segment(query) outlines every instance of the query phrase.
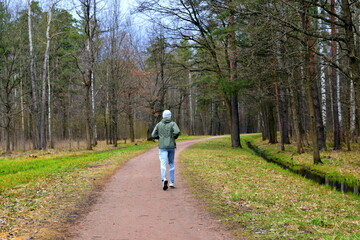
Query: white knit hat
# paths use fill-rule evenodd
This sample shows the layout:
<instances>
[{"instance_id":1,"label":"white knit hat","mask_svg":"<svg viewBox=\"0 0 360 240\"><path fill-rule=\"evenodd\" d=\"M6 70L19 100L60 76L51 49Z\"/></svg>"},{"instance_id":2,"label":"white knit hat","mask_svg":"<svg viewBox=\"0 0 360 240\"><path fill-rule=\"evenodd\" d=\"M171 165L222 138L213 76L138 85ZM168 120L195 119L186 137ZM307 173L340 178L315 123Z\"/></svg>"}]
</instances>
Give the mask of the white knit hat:
<instances>
[{"instance_id":1,"label":"white knit hat","mask_svg":"<svg viewBox=\"0 0 360 240\"><path fill-rule=\"evenodd\" d=\"M169 110L164 110L162 114L163 119L164 118L168 118L171 119L171 111Z\"/></svg>"}]
</instances>

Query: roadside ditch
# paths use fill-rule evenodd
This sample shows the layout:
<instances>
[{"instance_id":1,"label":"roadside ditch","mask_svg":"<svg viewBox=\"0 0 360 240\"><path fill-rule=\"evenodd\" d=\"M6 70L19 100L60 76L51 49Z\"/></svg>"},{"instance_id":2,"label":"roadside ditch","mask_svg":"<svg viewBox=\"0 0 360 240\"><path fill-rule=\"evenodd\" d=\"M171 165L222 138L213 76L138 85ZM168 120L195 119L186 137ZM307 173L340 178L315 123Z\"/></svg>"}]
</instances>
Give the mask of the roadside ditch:
<instances>
[{"instance_id":1,"label":"roadside ditch","mask_svg":"<svg viewBox=\"0 0 360 240\"><path fill-rule=\"evenodd\" d=\"M359 185L353 185L334 179L329 178L325 173L318 172L305 166L299 165L294 165L288 162L282 161L276 158L272 158L267 155L259 148L248 141L246 141L247 146L257 155L261 157L268 162L274 163L278 165L284 169L286 169L303 177L311 180L321 185L326 185L331 187L343 193L352 193L359 196Z\"/></svg>"}]
</instances>

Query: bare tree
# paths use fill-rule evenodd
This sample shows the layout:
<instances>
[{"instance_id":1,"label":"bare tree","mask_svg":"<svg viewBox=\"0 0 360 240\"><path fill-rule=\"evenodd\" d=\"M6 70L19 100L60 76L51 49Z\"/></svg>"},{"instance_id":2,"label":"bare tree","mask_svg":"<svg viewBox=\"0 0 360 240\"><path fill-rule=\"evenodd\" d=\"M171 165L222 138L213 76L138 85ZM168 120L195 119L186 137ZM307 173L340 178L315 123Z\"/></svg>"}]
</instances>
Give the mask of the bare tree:
<instances>
[{"instance_id":1,"label":"bare tree","mask_svg":"<svg viewBox=\"0 0 360 240\"><path fill-rule=\"evenodd\" d=\"M341 149L340 140L340 130L339 115L338 100L337 93L338 95L337 80L337 70L335 66L331 66L331 72L330 77L331 81L332 111L333 126L334 140L333 138L334 144L334 149L336 150ZM331 12L330 16L331 20L331 34L335 39L336 35L335 16L335 0L331 0ZM331 42L331 58L332 62L336 62L337 58L337 43L334 39Z\"/></svg>"},{"instance_id":2,"label":"bare tree","mask_svg":"<svg viewBox=\"0 0 360 240\"><path fill-rule=\"evenodd\" d=\"M356 29L353 21L352 8L354 1L342 0L342 20L344 24L344 28L345 32L344 41L346 47L345 51L348 58L348 67L351 77L353 81L355 94L355 104L356 108L355 110L356 118L355 122L357 131L360 131L360 56L358 48L357 48L355 39Z\"/></svg>"},{"instance_id":3,"label":"bare tree","mask_svg":"<svg viewBox=\"0 0 360 240\"><path fill-rule=\"evenodd\" d=\"M17 72L17 66L20 56L20 52L12 46L1 45L5 54L0 61L2 64L0 74L0 106L1 118L0 127L5 130L5 151L9 152L16 147L14 146L15 138L15 121L16 117L20 112L17 106L16 101L17 96L18 98L17 87L19 86L20 82L22 76ZM5 31L9 36L13 36L9 31ZM11 146L12 141L13 145Z\"/></svg>"},{"instance_id":4,"label":"bare tree","mask_svg":"<svg viewBox=\"0 0 360 240\"><path fill-rule=\"evenodd\" d=\"M186 40L193 42L197 49L201 49L202 52L206 51L208 59L202 59L203 63L201 67L195 70L202 72L209 71L217 74L218 84L224 86L223 80L227 79L226 87L222 88L224 98L227 105L229 120L229 128L233 130L231 131L233 147L241 147L239 130L238 103L237 97L239 89L237 82L236 72L238 69L236 65L235 31L234 27L235 19L234 10L230 9L236 6L235 2L229 1L187 1L180 0L173 1L169 4L163 5L158 1L144 1L140 4L139 11L148 13L151 17L155 13L160 14L160 18L162 17L171 19L168 25L164 24L165 21L156 21L166 29L170 30L170 33L176 33L175 38L180 37ZM226 37L224 37L219 41L214 33L220 28L229 30ZM220 20L211 17L216 15L218 15ZM223 14L225 12L229 13L227 15ZM229 17L223 18L224 15Z\"/></svg>"},{"instance_id":5,"label":"bare tree","mask_svg":"<svg viewBox=\"0 0 360 240\"><path fill-rule=\"evenodd\" d=\"M47 19L46 38L46 46L44 54L44 60L43 60L41 90L42 88L41 94L42 92L41 103L41 108L40 129L40 143L39 148L41 149L45 149L46 147L46 135L45 131L46 127L45 120L46 110L47 112L46 105L47 100L46 95L47 91L46 91L48 72L50 44L51 43L50 30L52 19L52 14L55 4L54 0L52 0L49 7ZM52 129L48 129L49 132Z\"/></svg>"},{"instance_id":6,"label":"bare tree","mask_svg":"<svg viewBox=\"0 0 360 240\"><path fill-rule=\"evenodd\" d=\"M32 12L31 8L32 2L31 0L28 0L28 32L29 42L30 64L30 77L31 81L32 103L32 120L35 125L34 128L33 140L33 144L35 149L39 149L41 148L40 143L40 118L38 104L39 106L38 99L38 87L36 81L36 70L34 48L33 40L32 27Z\"/></svg>"},{"instance_id":7,"label":"bare tree","mask_svg":"<svg viewBox=\"0 0 360 240\"><path fill-rule=\"evenodd\" d=\"M314 47L314 42L313 37L309 35L305 35L304 45L305 51L305 74L307 86L308 100L310 118L311 132L311 136L313 148L313 158L314 164L322 163L320 156L318 138L315 109L314 102L314 97L313 97L315 81L314 76L315 68L314 61L315 57L315 53L313 49ZM310 31L311 25L310 17L309 12L309 4L305 2L303 4L303 26L306 31Z\"/></svg>"},{"instance_id":8,"label":"bare tree","mask_svg":"<svg viewBox=\"0 0 360 240\"><path fill-rule=\"evenodd\" d=\"M81 7L82 11L78 13L82 20L83 25L83 29L85 36L85 47L83 57L83 62L84 66L82 68L79 64L79 70L81 71L83 80L84 87L84 91L85 99L84 98L85 109L87 148L89 151L96 144L95 133L95 129L94 98L93 99L94 93L93 87L94 81L95 57L95 41L99 33L99 26L97 20L97 0L80 0Z\"/></svg>"}]
</instances>

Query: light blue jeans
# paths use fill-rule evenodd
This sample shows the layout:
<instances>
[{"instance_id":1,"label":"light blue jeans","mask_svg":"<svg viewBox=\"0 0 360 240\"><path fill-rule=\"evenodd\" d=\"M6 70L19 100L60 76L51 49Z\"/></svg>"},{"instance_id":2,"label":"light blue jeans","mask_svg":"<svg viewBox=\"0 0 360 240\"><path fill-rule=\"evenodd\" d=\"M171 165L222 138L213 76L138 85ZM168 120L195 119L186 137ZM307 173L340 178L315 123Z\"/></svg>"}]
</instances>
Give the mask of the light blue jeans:
<instances>
[{"instance_id":1,"label":"light blue jeans","mask_svg":"<svg viewBox=\"0 0 360 240\"><path fill-rule=\"evenodd\" d=\"M167 180L166 176L167 164L169 164L169 170L170 178L170 182L174 183L174 178L175 168L174 163L175 149L159 149L160 166L161 174L161 179L163 182L166 178Z\"/></svg>"}]
</instances>

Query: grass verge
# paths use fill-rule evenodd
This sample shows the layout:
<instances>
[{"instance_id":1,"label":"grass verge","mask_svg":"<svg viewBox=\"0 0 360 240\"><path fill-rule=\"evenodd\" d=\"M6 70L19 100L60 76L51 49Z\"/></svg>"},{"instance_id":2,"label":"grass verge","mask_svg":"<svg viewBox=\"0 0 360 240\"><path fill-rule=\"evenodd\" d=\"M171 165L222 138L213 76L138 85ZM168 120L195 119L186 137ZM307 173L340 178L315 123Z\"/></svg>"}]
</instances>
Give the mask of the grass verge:
<instances>
[{"instance_id":1,"label":"grass verge","mask_svg":"<svg viewBox=\"0 0 360 240\"><path fill-rule=\"evenodd\" d=\"M234 149L230 147L230 139L227 137L198 143L185 152L181 154L182 173L197 197L206 203L207 208L242 240L245 234L247 239L360 239L360 233L358 227L360 223L360 206L359 197L346 194L342 194L327 187L319 185L294 174L274 164L269 163L254 154L247 148L245 143L242 144L243 149Z\"/></svg>"},{"instance_id":2,"label":"grass verge","mask_svg":"<svg viewBox=\"0 0 360 240\"><path fill-rule=\"evenodd\" d=\"M360 144L352 144L352 151L338 150L333 150L329 146L327 151L321 151L321 157L323 164L314 165L312 153L310 146L305 147L305 153L301 154L296 153L296 144L289 144L285 145L285 151L279 151L279 144L270 144L266 141L262 141L261 134L251 134L244 136L243 140L251 142L254 145L261 150L261 152L275 161L283 164L295 170L304 169L308 170L327 178L332 181L342 182L347 184L349 186L360 186L360 163L359 159L360 153Z\"/></svg>"},{"instance_id":3,"label":"grass verge","mask_svg":"<svg viewBox=\"0 0 360 240\"><path fill-rule=\"evenodd\" d=\"M129 159L144 152L149 149L156 146L154 142L145 142L138 144L129 144L113 150L85 152L57 153L55 157L51 155L39 155L35 159L27 157L6 158L0 160L0 202L1 206L0 215L0 239L64 239L64 234L69 225L80 215L86 212L87 208L94 202L103 185L116 169Z\"/></svg>"}]
</instances>

